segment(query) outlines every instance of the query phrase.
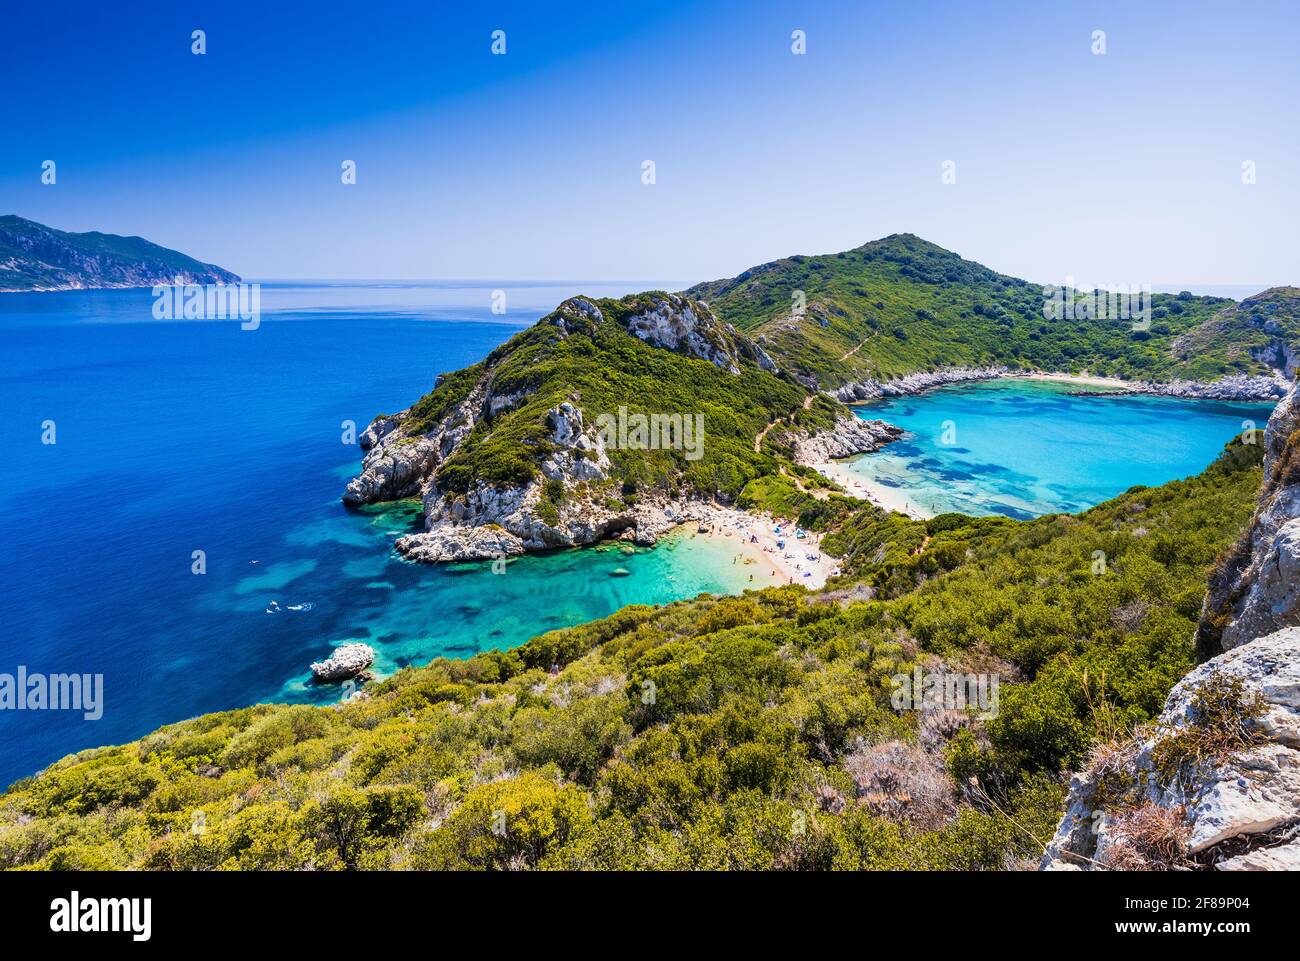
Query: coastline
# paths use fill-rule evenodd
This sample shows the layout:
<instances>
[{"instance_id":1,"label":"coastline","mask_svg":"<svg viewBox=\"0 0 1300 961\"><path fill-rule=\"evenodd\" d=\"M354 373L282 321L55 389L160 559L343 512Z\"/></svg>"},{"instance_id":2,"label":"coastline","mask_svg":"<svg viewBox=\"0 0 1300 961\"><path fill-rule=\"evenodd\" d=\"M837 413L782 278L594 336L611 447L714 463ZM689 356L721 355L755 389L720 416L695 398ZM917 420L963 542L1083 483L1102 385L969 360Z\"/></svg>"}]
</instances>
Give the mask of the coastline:
<instances>
[{"instance_id":1,"label":"coastline","mask_svg":"<svg viewBox=\"0 0 1300 961\"><path fill-rule=\"evenodd\" d=\"M1139 383L1118 378L1080 374L1039 372L1020 375L1007 375L1007 379L1024 379L1028 380L1073 383L1088 386L1113 388L1117 390L1134 391L1140 387Z\"/></svg>"},{"instance_id":2,"label":"coastline","mask_svg":"<svg viewBox=\"0 0 1300 961\"><path fill-rule=\"evenodd\" d=\"M1265 377L1231 377L1210 383L1175 381L1163 385L1081 373L956 368L925 375L912 375L902 380L879 385L879 391L870 398L846 402L861 417L876 402L890 397L919 395L949 385L995 380L1016 380L1074 385L1082 389L1069 391L1074 395L1097 396L1162 396L1185 400L1221 400L1264 403L1273 400L1269 394L1277 382ZM850 466L866 453L843 457L824 456L809 459L805 464L841 487L849 496L868 501L884 510L900 513L915 519L927 519L937 515L912 502L909 491L884 485L858 475Z\"/></svg>"},{"instance_id":3,"label":"coastline","mask_svg":"<svg viewBox=\"0 0 1300 961\"><path fill-rule=\"evenodd\" d=\"M825 393L853 408L882 398L915 395L943 386L989 380L1014 379L1061 382L1106 389L1097 392L1118 395L1137 394L1181 398L1249 402L1276 402L1286 395L1290 382L1279 374L1267 375L1232 374L1209 382L1182 380L1161 382L1128 380L1091 374L1014 369L1001 366L981 368L955 367L929 372L919 372L884 382L873 380L846 384Z\"/></svg>"},{"instance_id":4,"label":"coastline","mask_svg":"<svg viewBox=\"0 0 1300 961\"><path fill-rule=\"evenodd\" d=\"M863 454L851 458L808 465L828 479L840 485L849 496L868 501L885 510L903 514L914 519L923 520L937 516L910 502L905 491L873 482L859 476L852 472L849 465L859 457L869 455Z\"/></svg>"}]
</instances>

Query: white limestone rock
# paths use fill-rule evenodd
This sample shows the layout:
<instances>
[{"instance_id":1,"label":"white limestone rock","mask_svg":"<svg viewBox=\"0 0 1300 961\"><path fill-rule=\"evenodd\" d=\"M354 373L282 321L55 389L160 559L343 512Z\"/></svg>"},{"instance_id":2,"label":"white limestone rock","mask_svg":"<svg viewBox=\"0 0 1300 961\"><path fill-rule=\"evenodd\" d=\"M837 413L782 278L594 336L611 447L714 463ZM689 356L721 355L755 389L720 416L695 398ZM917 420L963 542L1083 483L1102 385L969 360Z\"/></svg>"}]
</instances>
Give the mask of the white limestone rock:
<instances>
[{"instance_id":1,"label":"white limestone rock","mask_svg":"<svg viewBox=\"0 0 1300 961\"><path fill-rule=\"evenodd\" d=\"M1170 809L1183 808L1188 834L1187 854L1194 857L1231 838L1250 839L1292 824L1300 825L1300 628L1291 627L1254 640L1218 656L1195 668L1173 688L1152 734L1131 747L1130 780L1140 797ZM1213 676L1239 678L1246 696L1260 695L1264 714L1252 725L1262 742L1192 773L1191 785L1159 783L1152 760L1157 741L1184 729L1192 719L1194 694ZM1085 772L1072 779L1065 812L1040 866L1046 869L1061 863L1089 866L1104 859L1107 816L1097 807L1095 778ZM1263 863L1268 858L1256 858L1248 863Z\"/></svg>"},{"instance_id":2,"label":"white limestone rock","mask_svg":"<svg viewBox=\"0 0 1300 961\"><path fill-rule=\"evenodd\" d=\"M427 532L402 537L395 543L396 550L409 560L431 563L493 559L519 555L525 552L524 544L517 536L495 525L479 527L447 523L440 523Z\"/></svg>"},{"instance_id":3,"label":"white limestone rock","mask_svg":"<svg viewBox=\"0 0 1300 961\"><path fill-rule=\"evenodd\" d=\"M831 428L808 436L796 441L794 445L796 463L807 466L823 465L835 458L842 458L875 451L903 435L903 429L879 420L864 420L850 415L839 418Z\"/></svg>"},{"instance_id":4,"label":"white limestone rock","mask_svg":"<svg viewBox=\"0 0 1300 961\"><path fill-rule=\"evenodd\" d=\"M993 379L1011 375L1013 371L1001 365L980 368L956 367L930 372L918 372L888 381L868 379L861 382L844 385L832 392L835 398L848 404L883 397L904 396L918 393L946 384Z\"/></svg>"},{"instance_id":5,"label":"white limestone rock","mask_svg":"<svg viewBox=\"0 0 1300 961\"><path fill-rule=\"evenodd\" d=\"M316 680L324 682L334 682L356 677L372 664L375 658L375 652L370 646L363 643L349 643L337 647L325 661L311 663L310 669Z\"/></svg>"}]
</instances>

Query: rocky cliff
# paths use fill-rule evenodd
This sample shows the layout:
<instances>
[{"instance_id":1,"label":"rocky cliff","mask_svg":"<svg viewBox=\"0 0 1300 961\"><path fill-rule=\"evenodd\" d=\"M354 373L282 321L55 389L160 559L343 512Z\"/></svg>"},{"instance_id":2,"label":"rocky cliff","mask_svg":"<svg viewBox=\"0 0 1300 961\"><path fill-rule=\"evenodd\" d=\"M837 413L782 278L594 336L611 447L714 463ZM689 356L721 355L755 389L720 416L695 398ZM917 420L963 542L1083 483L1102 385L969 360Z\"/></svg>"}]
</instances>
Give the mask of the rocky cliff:
<instances>
[{"instance_id":1,"label":"rocky cliff","mask_svg":"<svg viewBox=\"0 0 1300 961\"><path fill-rule=\"evenodd\" d=\"M241 279L231 272L137 237L125 237L97 232L71 233L58 230L15 216L0 216L0 292L67 290L71 289L147 287L179 281L186 284L219 284L238 283Z\"/></svg>"},{"instance_id":2,"label":"rocky cliff","mask_svg":"<svg viewBox=\"0 0 1300 961\"><path fill-rule=\"evenodd\" d=\"M831 428L803 437L797 437L793 440L794 458L796 463L807 466L822 465L835 458L844 458L876 451L900 437L904 432L901 428L880 420L864 420L850 415L839 418Z\"/></svg>"},{"instance_id":3,"label":"rocky cliff","mask_svg":"<svg viewBox=\"0 0 1300 961\"><path fill-rule=\"evenodd\" d=\"M1265 434L1264 482L1251 526L1213 572L1197 632L1198 652L1208 659L1180 681L1169 696L1158 720L1125 742L1098 747L1089 768L1073 778L1066 811L1041 863L1048 870L1216 868L1222 870L1300 869L1300 623L1300 397L1293 385L1271 416Z\"/></svg>"},{"instance_id":4,"label":"rocky cliff","mask_svg":"<svg viewBox=\"0 0 1300 961\"><path fill-rule=\"evenodd\" d=\"M679 295L655 293L611 302L574 297L476 366L441 378L435 391L406 411L376 418L359 441L365 453L361 473L349 483L342 499L350 506L421 496L426 530L400 538L395 548L409 559L430 562L495 558L619 537L650 545L670 527L700 515L701 500L717 494L699 482L723 471L760 471L763 461L752 440L768 414L754 407L754 400L777 404L781 415L800 410L804 389L780 373L763 348L716 319L705 305ZM627 436L628 409L659 411L669 428L640 439ZM753 465L745 468L726 454L739 448ZM612 448L632 453L616 464ZM682 428L699 424L698 432L685 437ZM754 418L752 430L740 417ZM707 419L702 408L718 412Z\"/></svg>"}]
</instances>

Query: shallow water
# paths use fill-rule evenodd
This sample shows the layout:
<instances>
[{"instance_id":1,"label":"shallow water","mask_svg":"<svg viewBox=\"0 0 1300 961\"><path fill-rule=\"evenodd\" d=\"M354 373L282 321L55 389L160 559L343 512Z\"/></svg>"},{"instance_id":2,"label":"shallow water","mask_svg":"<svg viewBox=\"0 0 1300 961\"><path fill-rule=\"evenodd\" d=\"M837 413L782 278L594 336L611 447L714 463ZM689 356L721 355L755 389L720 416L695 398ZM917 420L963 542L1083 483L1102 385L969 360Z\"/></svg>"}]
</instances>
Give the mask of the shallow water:
<instances>
[{"instance_id":1,"label":"shallow water","mask_svg":"<svg viewBox=\"0 0 1300 961\"><path fill-rule=\"evenodd\" d=\"M392 540L420 523L415 502L350 513L338 498L360 461L360 450L341 441L345 419L363 427L376 414L400 409L431 387L436 373L469 365L574 292L614 295L647 286L605 289L584 285L507 289L511 309L504 320L489 313L491 285L468 288L428 285L264 286L262 327L242 332L237 322L155 322L148 290L0 295L0 443L7 469L0 493L0 671L103 673L106 705L98 722L67 711L0 711L0 784L29 773L75 749L133 739L166 722L265 700L336 700L340 689L310 685L308 666L347 639L376 646L381 673L434 658L516 646L537 633L603 616L629 603L653 603L745 587L748 574L723 544L679 535L657 549L568 551L517 559L498 576L485 564L434 567L404 563L391 552ZM190 573L195 550L206 551L206 575ZM55 421L57 444L40 443L45 420Z\"/></svg>"},{"instance_id":2,"label":"shallow water","mask_svg":"<svg viewBox=\"0 0 1300 961\"><path fill-rule=\"evenodd\" d=\"M884 400L855 408L862 419L884 419L908 431L901 440L851 462L848 469L867 483L890 489L908 505L931 514L953 511L976 515L1003 514L1017 519L1087 509L1136 485L1153 486L1199 473L1217 456L1226 442L1252 424L1262 431L1273 405L1190 400L1148 396L1106 396L1071 383L1007 379L948 386L918 395Z\"/></svg>"}]
</instances>

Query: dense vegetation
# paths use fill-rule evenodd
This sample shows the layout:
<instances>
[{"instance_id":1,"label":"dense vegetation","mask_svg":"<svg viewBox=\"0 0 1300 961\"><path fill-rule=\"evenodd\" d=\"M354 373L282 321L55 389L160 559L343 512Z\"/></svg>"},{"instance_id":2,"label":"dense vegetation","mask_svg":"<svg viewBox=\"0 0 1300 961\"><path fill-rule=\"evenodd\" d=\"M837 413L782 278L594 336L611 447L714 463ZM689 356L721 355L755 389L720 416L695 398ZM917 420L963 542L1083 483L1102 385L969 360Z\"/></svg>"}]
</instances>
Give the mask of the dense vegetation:
<instances>
[{"instance_id":1,"label":"dense vegetation","mask_svg":"<svg viewBox=\"0 0 1300 961\"><path fill-rule=\"evenodd\" d=\"M649 293L620 299L593 299L601 314L599 321L574 309L571 301L493 351L483 362L444 377L434 391L417 401L408 414L406 429L410 434L427 432L457 407L485 377L491 396L519 398L499 414L479 422L465 444L435 474L440 490L463 493L478 482L501 485L526 483L537 476L540 462L552 451L546 417L549 410L568 400L581 409L589 428L600 415L674 413L702 417L704 435L698 458L686 449L609 449L613 466L610 496L627 497L651 490L674 493L683 488L733 499L754 478L775 472L777 455L790 452L774 442L755 452L755 437L776 418L809 429L828 426L841 406L822 396L804 407L807 389L793 380L761 369L747 341L730 333L702 307L699 330L735 354L737 373L688 353L652 346L627 331L628 317L650 310L662 294Z\"/></svg>"},{"instance_id":2,"label":"dense vegetation","mask_svg":"<svg viewBox=\"0 0 1300 961\"><path fill-rule=\"evenodd\" d=\"M776 360L831 387L868 377L884 379L947 366L1003 364L1012 367L1156 380L1211 380L1232 373L1269 373L1277 359L1279 343L1300 347L1300 289L1283 287L1237 305L1228 299L1180 294L1152 294L1149 329L1135 329L1131 320L1091 317L1044 317L1044 286L1002 275L910 234L901 233L837 254L791 257L749 269L736 278L700 284L687 292L709 303L719 317L762 339ZM791 315L797 291L802 291L807 304L801 317Z\"/></svg>"},{"instance_id":3,"label":"dense vegetation","mask_svg":"<svg viewBox=\"0 0 1300 961\"><path fill-rule=\"evenodd\" d=\"M949 515L917 522L860 505L827 508L824 520L845 556L848 574L817 595L793 585L722 599L705 596L660 608L630 607L595 623L542 635L520 648L407 669L335 708L261 705L173 724L129 745L83 751L12 787L0 800L0 865L51 868L998 868L1036 858L1060 811L1062 770L1080 765L1089 747L1155 715L1172 683L1193 664L1192 635L1209 569L1247 522L1261 478L1258 447L1235 442L1201 476L1151 489L1135 489L1079 516L1050 516L1027 522ZM996 674L1001 680L1000 711L989 721L959 710L895 710L892 677L915 668ZM809 498L788 474L746 494L772 502Z\"/></svg>"}]
</instances>

